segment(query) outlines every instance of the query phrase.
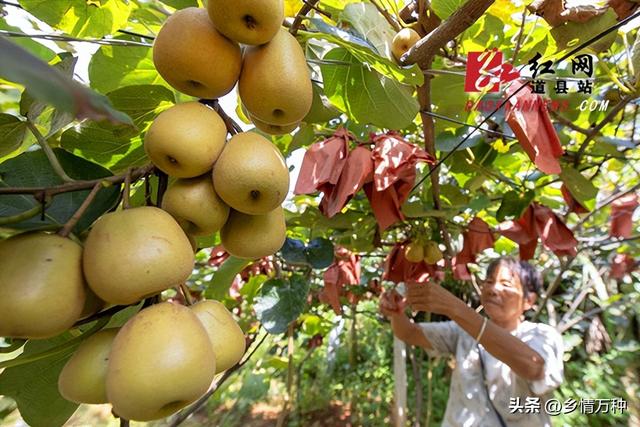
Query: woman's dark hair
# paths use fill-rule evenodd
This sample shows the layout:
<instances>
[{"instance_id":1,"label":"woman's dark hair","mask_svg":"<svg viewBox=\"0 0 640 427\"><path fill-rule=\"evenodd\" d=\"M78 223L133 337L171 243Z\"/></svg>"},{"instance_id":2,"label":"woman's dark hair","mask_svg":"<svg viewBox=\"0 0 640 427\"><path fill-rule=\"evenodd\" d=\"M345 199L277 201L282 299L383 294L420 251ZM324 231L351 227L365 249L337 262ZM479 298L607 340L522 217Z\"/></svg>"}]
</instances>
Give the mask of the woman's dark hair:
<instances>
[{"instance_id":1,"label":"woman's dark hair","mask_svg":"<svg viewBox=\"0 0 640 427\"><path fill-rule=\"evenodd\" d=\"M519 273L521 282L523 286L524 294L525 298L527 298L529 292L532 292L539 296L541 295L542 285L542 278L540 274L536 268L527 261L519 261L520 267L520 271Z\"/></svg>"},{"instance_id":2,"label":"woman's dark hair","mask_svg":"<svg viewBox=\"0 0 640 427\"><path fill-rule=\"evenodd\" d=\"M502 266L508 268L513 272L517 274L522 285L524 298L528 298L529 292L532 292L540 296L542 285L542 279L536 268L526 261L519 261L511 257L502 257L492 261L487 268L486 278L494 277L497 267Z\"/></svg>"}]
</instances>

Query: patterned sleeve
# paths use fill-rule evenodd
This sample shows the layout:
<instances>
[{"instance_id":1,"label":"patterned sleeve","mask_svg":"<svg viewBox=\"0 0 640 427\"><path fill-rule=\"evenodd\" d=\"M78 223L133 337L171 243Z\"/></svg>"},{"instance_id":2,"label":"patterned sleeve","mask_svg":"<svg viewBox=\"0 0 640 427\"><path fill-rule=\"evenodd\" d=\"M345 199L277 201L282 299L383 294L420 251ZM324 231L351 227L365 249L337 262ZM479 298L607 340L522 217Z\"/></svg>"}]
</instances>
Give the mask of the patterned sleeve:
<instances>
[{"instance_id":1,"label":"patterned sleeve","mask_svg":"<svg viewBox=\"0 0 640 427\"><path fill-rule=\"evenodd\" d=\"M436 322L420 323L418 324L433 348L425 351L431 356L444 356L455 353L460 330L459 326L453 321L444 321L442 322Z\"/></svg>"},{"instance_id":2,"label":"patterned sleeve","mask_svg":"<svg viewBox=\"0 0 640 427\"><path fill-rule=\"evenodd\" d=\"M524 342L541 355L545 362L544 375L543 379L528 382L530 390L537 395L542 395L552 391L561 385L564 378L563 360L564 346L562 337L555 328L544 324L538 324L533 329L522 338Z\"/></svg>"}]
</instances>

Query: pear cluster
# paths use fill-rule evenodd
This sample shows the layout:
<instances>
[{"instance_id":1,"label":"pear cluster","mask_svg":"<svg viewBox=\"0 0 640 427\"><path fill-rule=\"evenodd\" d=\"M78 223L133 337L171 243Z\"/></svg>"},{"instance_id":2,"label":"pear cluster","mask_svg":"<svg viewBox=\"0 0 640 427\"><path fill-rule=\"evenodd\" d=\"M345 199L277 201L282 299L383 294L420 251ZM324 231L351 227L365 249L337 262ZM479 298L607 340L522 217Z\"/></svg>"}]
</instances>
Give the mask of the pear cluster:
<instances>
[{"instance_id":1,"label":"pear cluster","mask_svg":"<svg viewBox=\"0 0 640 427\"><path fill-rule=\"evenodd\" d=\"M286 230L282 204L288 191L289 175L283 156L271 142L257 133L244 132L234 135L227 141L227 129L221 116L205 102L192 101L178 104L164 111L153 121L144 138L144 150L156 167L175 179L164 196L161 207L173 216L188 236L204 236L219 232L222 244L228 253L241 258L254 259L270 255L279 250L284 242ZM207 9L193 7L180 10L169 17L156 37L153 49L153 58L157 70L168 83L185 94L202 98L216 98L227 94L237 82L243 108L259 129L269 133L280 133L294 129L311 109L313 90L303 51L293 36L281 27L284 11L282 0L250 1L209 0ZM246 45L242 54L240 43Z\"/></svg>"},{"instance_id":2,"label":"pear cluster","mask_svg":"<svg viewBox=\"0 0 640 427\"><path fill-rule=\"evenodd\" d=\"M443 257L442 251L441 251L437 242L430 240L423 243L418 240L414 240L406 245L404 251L405 258L412 263L417 263L424 262L428 264L435 264L440 261Z\"/></svg>"},{"instance_id":3,"label":"pear cluster","mask_svg":"<svg viewBox=\"0 0 640 427\"><path fill-rule=\"evenodd\" d=\"M240 360L245 350L245 340L243 332L224 305L217 301L207 300L188 307L165 302L144 309L134 316L121 328L111 328L100 331L83 341L61 371L58 381L58 389L64 398L71 401L90 404L111 403L115 414L129 420L148 421L166 417L198 399L208 390L216 374L230 368Z\"/></svg>"},{"instance_id":4,"label":"pear cluster","mask_svg":"<svg viewBox=\"0 0 640 427\"><path fill-rule=\"evenodd\" d=\"M159 208L146 206L108 213L100 217L94 224L82 246L69 238L42 232L29 232L16 235L0 242L0 337L41 339L53 337L69 329L80 319L98 312L106 305L131 304L182 283L190 276L194 266L194 253L188 238L171 215Z\"/></svg>"},{"instance_id":5,"label":"pear cluster","mask_svg":"<svg viewBox=\"0 0 640 427\"><path fill-rule=\"evenodd\" d=\"M169 17L154 40L153 58L157 71L169 84L182 93L204 99L214 99L228 94L237 83L243 111L256 127L266 133L276 135L288 133L294 130L310 111L313 99L313 89L304 53L294 36L281 26L284 16L283 0L240 0L232 2L228 0L208 0L207 9L192 7L179 10Z\"/></svg>"},{"instance_id":6,"label":"pear cluster","mask_svg":"<svg viewBox=\"0 0 640 427\"><path fill-rule=\"evenodd\" d=\"M23 233L0 241L0 337L43 339L55 336L71 328L81 318L94 314L106 305L134 303L185 281L194 267L194 253L187 236L171 215L159 208L145 206L105 214L96 221L82 246L69 238L42 232ZM133 317L120 329L105 329L86 339L65 366L59 378L59 392L67 399L81 403L112 403L115 413L124 418L143 421L165 417L197 399L206 392L216 374L236 364L245 352L245 334L221 302L206 300L189 307L166 303L161 303L144 309Z\"/></svg>"}]
</instances>

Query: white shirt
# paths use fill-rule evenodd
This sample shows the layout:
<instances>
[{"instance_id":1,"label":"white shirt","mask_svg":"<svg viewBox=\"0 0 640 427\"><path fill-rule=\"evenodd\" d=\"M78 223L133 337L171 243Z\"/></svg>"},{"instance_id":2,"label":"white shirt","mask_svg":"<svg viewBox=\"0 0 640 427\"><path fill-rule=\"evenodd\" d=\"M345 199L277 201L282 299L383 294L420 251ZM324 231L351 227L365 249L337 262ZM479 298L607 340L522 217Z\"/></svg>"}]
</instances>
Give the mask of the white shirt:
<instances>
[{"instance_id":1,"label":"white shirt","mask_svg":"<svg viewBox=\"0 0 640 427\"><path fill-rule=\"evenodd\" d=\"M542 356L545 362L545 374L542 380L528 381L517 376L510 367L494 357L480 345L485 368L485 373L492 402L508 427L547 427L552 425L549 415L545 413L544 404L563 381L563 353L564 349L562 337L553 327L545 324L523 321L511 334L519 338ZM433 349L427 351L430 356L438 356L455 355L456 365L452 375L448 402L442 427L483 427L500 426L499 420L487 400L487 395L482 383L482 374L475 339L453 321L419 324ZM527 397L533 398L534 403L539 396L540 405L538 413L521 413L510 410L510 398L519 398L521 406L527 402Z\"/></svg>"}]
</instances>

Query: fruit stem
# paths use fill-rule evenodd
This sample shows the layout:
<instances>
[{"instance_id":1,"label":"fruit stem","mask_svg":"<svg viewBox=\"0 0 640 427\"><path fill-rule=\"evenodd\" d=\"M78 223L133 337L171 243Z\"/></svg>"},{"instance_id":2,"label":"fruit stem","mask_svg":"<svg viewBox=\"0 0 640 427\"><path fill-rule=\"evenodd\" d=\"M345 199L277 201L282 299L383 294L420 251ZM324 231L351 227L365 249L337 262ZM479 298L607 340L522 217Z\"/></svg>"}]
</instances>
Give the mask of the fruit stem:
<instances>
[{"instance_id":1,"label":"fruit stem","mask_svg":"<svg viewBox=\"0 0 640 427\"><path fill-rule=\"evenodd\" d=\"M131 168L127 170L127 172L125 176L123 194L123 209L128 209L131 207L130 204L130 198L131 176L131 172L132 172Z\"/></svg>"},{"instance_id":2,"label":"fruit stem","mask_svg":"<svg viewBox=\"0 0 640 427\"><path fill-rule=\"evenodd\" d=\"M199 102L210 107L214 109L223 120L224 123L229 134L233 136L233 135L243 132L243 130L240 125L235 122L231 117L226 114L219 104L218 99L200 99Z\"/></svg>"},{"instance_id":3,"label":"fruit stem","mask_svg":"<svg viewBox=\"0 0 640 427\"><path fill-rule=\"evenodd\" d=\"M189 306L193 305L193 300L190 292L188 287L187 287L186 283L180 283L179 288L184 297L187 306Z\"/></svg>"},{"instance_id":4,"label":"fruit stem","mask_svg":"<svg viewBox=\"0 0 640 427\"><path fill-rule=\"evenodd\" d=\"M29 120L27 120L26 124L28 128L35 137L38 143L45 154L51 166L55 172L63 181L68 183L76 181L68 176L59 162L55 154L52 149L48 144L44 137L33 123Z\"/></svg>"},{"instance_id":5,"label":"fruit stem","mask_svg":"<svg viewBox=\"0 0 640 427\"><path fill-rule=\"evenodd\" d=\"M80 219L94 199L101 188L103 184L99 182L95 184L90 192L83 202L73 215L64 225L58 232L58 236L67 237Z\"/></svg>"},{"instance_id":6,"label":"fruit stem","mask_svg":"<svg viewBox=\"0 0 640 427\"><path fill-rule=\"evenodd\" d=\"M158 169L156 173L158 177L158 187L156 197L156 206L160 207L162 204L163 196L167 189L168 185L168 175Z\"/></svg>"}]
</instances>

